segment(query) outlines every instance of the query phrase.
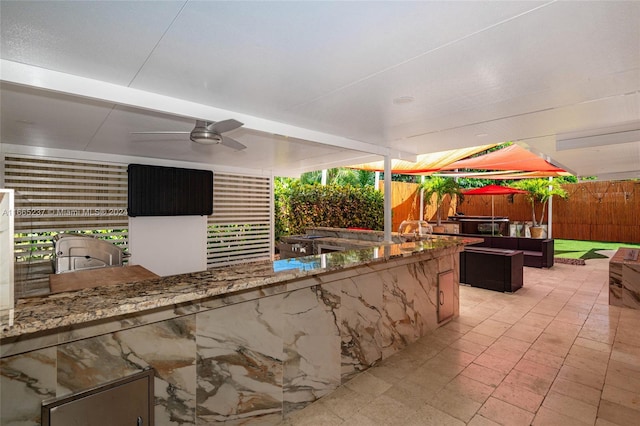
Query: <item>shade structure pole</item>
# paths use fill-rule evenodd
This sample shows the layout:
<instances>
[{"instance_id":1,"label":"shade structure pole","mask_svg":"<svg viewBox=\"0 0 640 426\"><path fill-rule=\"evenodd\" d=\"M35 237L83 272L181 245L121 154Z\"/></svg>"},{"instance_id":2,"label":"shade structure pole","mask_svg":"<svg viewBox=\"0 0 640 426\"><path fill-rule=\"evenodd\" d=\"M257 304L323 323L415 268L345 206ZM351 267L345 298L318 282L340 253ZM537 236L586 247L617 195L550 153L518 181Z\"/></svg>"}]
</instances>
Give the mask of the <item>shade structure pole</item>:
<instances>
[{"instance_id":1,"label":"shade structure pole","mask_svg":"<svg viewBox=\"0 0 640 426\"><path fill-rule=\"evenodd\" d=\"M327 169L323 169L321 173L321 185L324 186L327 184Z\"/></svg>"},{"instance_id":2,"label":"shade structure pole","mask_svg":"<svg viewBox=\"0 0 640 426\"><path fill-rule=\"evenodd\" d=\"M391 178L391 159L389 155L385 155L384 158L384 243L392 243L392 209L391 203L392 199Z\"/></svg>"},{"instance_id":3,"label":"shade structure pole","mask_svg":"<svg viewBox=\"0 0 640 426\"><path fill-rule=\"evenodd\" d=\"M420 207L419 212L420 210L419 216L419 220L424 220L424 191L422 188L420 191ZM422 184L425 180L425 176L423 174L421 177L421 182Z\"/></svg>"},{"instance_id":4,"label":"shade structure pole","mask_svg":"<svg viewBox=\"0 0 640 426\"><path fill-rule=\"evenodd\" d=\"M379 189L380 172L375 170L374 176L374 188L375 190L379 190Z\"/></svg>"},{"instance_id":5,"label":"shade structure pole","mask_svg":"<svg viewBox=\"0 0 640 426\"><path fill-rule=\"evenodd\" d=\"M547 238L553 238L552 233L552 218L553 204L552 199L553 201L553 196L550 196L548 202L548 223L547 234ZM551 184L552 180L552 177L549 177L549 183L550 181L549 189L550 191L554 188Z\"/></svg>"},{"instance_id":6,"label":"shade structure pole","mask_svg":"<svg viewBox=\"0 0 640 426\"><path fill-rule=\"evenodd\" d=\"M494 233L494 195L491 195L491 205L492 209L491 212L492 216L491 227L491 234L493 237Z\"/></svg>"}]
</instances>

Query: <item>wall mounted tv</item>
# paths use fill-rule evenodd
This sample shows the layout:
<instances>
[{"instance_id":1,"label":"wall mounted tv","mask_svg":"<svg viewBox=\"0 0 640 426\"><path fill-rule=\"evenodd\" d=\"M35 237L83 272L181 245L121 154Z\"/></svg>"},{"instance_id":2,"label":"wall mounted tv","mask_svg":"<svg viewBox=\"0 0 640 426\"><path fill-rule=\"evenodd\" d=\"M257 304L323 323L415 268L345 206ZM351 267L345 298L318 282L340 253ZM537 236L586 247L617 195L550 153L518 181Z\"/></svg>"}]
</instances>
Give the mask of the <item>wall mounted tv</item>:
<instances>
[{"instance_id":1,"label":"wall mounted tv","mask_svg":"<svg viewBox=\"0 0 640 426\"><path fill-rule=\"evenodd\" d=\"M213 211L213 171L133 164L129 164L128 169L128 216L169 216L192 215L211 215Z\"/></svg>"}]
</instances>

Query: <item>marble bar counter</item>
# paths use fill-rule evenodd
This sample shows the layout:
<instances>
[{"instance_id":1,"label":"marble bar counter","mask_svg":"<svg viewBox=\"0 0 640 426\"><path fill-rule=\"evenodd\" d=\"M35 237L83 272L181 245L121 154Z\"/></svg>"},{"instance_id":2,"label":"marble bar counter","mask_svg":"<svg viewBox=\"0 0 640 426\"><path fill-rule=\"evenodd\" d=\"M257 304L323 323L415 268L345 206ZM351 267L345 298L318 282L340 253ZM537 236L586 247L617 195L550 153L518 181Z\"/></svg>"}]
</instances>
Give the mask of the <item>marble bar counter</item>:
<instances>
[{"instance_id":1,"label":"marble bar counter","mask_svg":"<svg viewBox=\"0 0 640 426\"><path fill-rule=\"evenodd\" d=\"M634 309L640 309L640 257L638 254L639 250L635 249L622 247L611 258L609 264L609 304Z\"/></svg>"},{"instance_id":2,"label":"marble bar counter","mask_svg":"<svg viewBox=\"0 0 640 426\"><path fill-rule=\"evenodd\" d=\"M150 367L155 370L155 420L157 425L244 424L275 424L292 412L327 394L357 374L445 323L438 321L438 274L453 273L455 285L452 291L454 317L458 314L459 252L476 238L436 237L427 241L385 245L299 258L229 266L196 273L118 284L19 300L16 306L12 325L2 324L0 339L0 425L39 425L41 401L61 397L118 379Z\"/></svg>"}]
</instances>

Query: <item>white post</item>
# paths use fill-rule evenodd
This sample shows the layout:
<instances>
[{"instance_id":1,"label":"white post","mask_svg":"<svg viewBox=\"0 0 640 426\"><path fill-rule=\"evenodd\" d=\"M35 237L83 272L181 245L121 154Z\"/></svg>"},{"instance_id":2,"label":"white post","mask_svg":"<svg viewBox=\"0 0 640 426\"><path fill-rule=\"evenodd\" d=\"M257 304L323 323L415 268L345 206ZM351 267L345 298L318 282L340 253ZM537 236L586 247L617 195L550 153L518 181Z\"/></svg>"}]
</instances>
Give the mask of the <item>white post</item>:
<instances>
[{"instance_id":1,"label":"white post","mask_svg":"<svg viewBox=\"0 0 640 426\"><path fill-rule=\"evenodd\" d=\"M391 159L389 155L385 155L384 158L384 243L392 243L392 208L391 203L392 199L391 180Z\"/></svg>"},{"instance_id":2,"label":"white post","mask_svg":"<svg viewBox=\"0 0 640 426\"><path fill-rule=\"evenodd\" d=\"M420 213L419 220L424 220L424 190L421 189L420 192ZM425 176L423 174L421 177L421 182L422 184L425 180Z\"/></svg>"},{"instance_id":3,"label":"white post","mask_svg":"<svg viewBox=\"0 0 640 426\"><path fill-rule=\"evenodd\" d=\"M548 202L548 221L547 234L547 238L553 238L552 235L552 201L553 197L551 196L550 195ZM551 191L554 187L550 184L549 188ZM552 177L549 177L549 179L550 183L552 182Z\"/></svg>"},{"instance_id":4,"label":"white post","mask_svg":"<svg viewBox=\"0 0 640 426\"><path fill-rule=\"evenodd\" d=\"M379 189L380 172L375 170L374 184L374 188L375 190L379 190Z\"/></svg>"},{"instance_id":5,"label":"white post","mask_svg":"<svg viewBox=\"0 0 640 426\"><path fill-rule=\"evenodd\" d=\"M322 171L321 178L321 185L323 185L323 186L327 184L327 169L323 169Z\"/></svg>"}]
</instances>

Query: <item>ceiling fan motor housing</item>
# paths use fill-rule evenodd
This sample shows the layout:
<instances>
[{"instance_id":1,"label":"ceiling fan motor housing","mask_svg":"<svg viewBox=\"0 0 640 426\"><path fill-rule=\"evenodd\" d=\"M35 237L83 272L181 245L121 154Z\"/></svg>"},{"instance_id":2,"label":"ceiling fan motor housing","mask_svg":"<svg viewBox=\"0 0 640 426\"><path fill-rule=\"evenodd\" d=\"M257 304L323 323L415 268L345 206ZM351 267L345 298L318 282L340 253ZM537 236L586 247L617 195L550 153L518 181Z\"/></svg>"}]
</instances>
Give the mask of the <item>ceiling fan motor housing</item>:
<instances>
[{"instance_id":1,"label":"ceiling fan motor housing","mask_svg":"<svg viewBox=\"0 0 640 426\"><path fill-rule=\"evenodd\" d=\"M192 131L190 135L190 139L194 142L202 144L217 144L221 143L222 139L221 135L209 129L208 123L200 121L198 121L196 127Z\"/></svg>"}]
</instances>

